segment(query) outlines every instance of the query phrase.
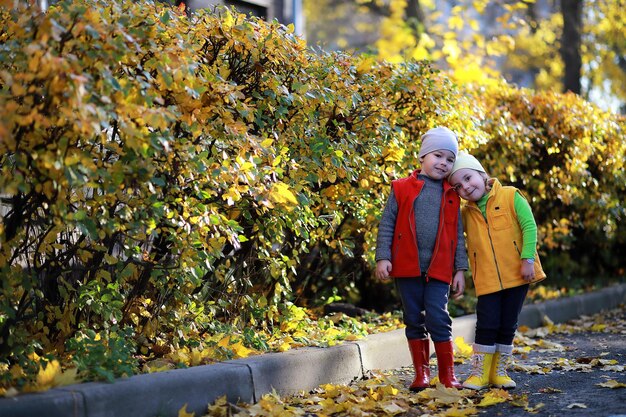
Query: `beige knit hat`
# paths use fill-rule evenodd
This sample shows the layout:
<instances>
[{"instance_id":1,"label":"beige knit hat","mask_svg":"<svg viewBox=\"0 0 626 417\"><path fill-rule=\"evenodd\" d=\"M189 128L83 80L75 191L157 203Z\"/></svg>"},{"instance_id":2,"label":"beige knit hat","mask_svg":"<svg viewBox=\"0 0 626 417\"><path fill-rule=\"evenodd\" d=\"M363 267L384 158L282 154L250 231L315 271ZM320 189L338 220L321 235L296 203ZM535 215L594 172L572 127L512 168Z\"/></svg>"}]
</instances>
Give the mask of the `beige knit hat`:
<instances>
[{"instance_id":1,"label":"beige knit hat","mask_svg":"<svg viewBox=\"0 0 626 417\"><path fill-rule=\"evenodd\" d=\"M458 153L457 157L454 164L449 176L450 177L457 171L461 169L468 168L479 172L486 173L485 169L482 166L478 160L473 156L466 152L463 151Z\"/></svg>"},{"instance_id":2,"label":"beige knit hat","mask_svg":"<svg viewBox=\"0 0 626 417\"><path fill-rule=\"evenodd\" d=\"M432 152L439 150L448 150L454 153L455 158L458 152L457 136L449 129L444 127L437 127L429 130L421 137L422 142L418 156L420 158Z\"/></svg>"}]
</instances>

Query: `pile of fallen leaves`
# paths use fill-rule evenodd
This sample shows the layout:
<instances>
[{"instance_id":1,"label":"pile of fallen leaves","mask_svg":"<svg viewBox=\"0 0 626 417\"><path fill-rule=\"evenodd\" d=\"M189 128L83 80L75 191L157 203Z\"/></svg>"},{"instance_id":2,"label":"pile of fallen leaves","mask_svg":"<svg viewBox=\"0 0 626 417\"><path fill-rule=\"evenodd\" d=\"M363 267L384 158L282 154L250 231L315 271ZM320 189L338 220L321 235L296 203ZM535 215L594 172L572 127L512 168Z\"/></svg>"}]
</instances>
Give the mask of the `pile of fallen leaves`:
<instances>
[{"instance_id":1,"label":"pile of fallen leaves","mask_svg":"<svg viewBox=\"0 0 626 417\"><path fill-rule=\"evenodd\" d=\"M413 372L411 367L386 372L374 373L347 385L324 384L311 392L297 395L282 397L276 393L265 394L256 404L232 404L222 397L209 407L205 417L298 416L329 416L336 415L367 416L388 416L401 415L411 417L426 416L457 417L478 415L481 409L506 402L529 413L537 413L544 405L540 402L531 403L526 393L517 394L501 389L492 389L479 391L449 388L435 382L433 386L418 393L411 392L407 387ZM536 329L520 328L515 341L515 356L523 358L531 351L545 352L564 351L566 347L545 339L551 334L570 334L586 331L621 334L626 336L626 323L618 319L615 311L579 319L566 324L554 324L546 317L544 326ZM545 374L557 370L587 372L593 368L623 373L625 367L615 360L598 358L579 358L575 360L540 361L535 365L524 365L516 360L513 370L535 374ZM457 362L462 363L468 360L471 354L471 347L460 337L455 342ZM625 388L626 384L612 380L597 385L607 388ZM192 417L194 413L187 413L184 407L179 413L179 417ZM560 392L553 388L544 388L544 393ZM605 322L610 321L614 324L609 327Z\"/></svg>"},{"instance_id":2,"label":"pile of fallen leaves","mask_svg":"<svg viewBox=\"0 0 626 417\"><path fill-rule=\"evenodd\" d=\"M572 334L582 332L589 332L609 333L626 335L626 322L617 319L618 310L608 312L601 313L591 317L584 316L579 319L570 321L569 323L555 324L548 318L544 316L544 326L534 329L522 327L515 340L516 347L515 352L524 355L533 350L545 352L557 352L566 350L566 346L544 339L550 334ZM612 359L604 359L600 358L578 358L574 360L560 358L555 361L539 361L534 365L525 365L515 362L513 370L534 374L546 374L554 370L588 372L594 367L599 367L603 370L619 372L623 372L625 367ZM605 322L611 321L611 327Z\"/></svg>"},{"instance_id":3,"label":"pile of fallen leaves","mask_svg":"<svg viewBox=\"0 0 626 417\"><path fill-rule=\"evenodd\" d=\"M275 394L267 394L256 404L243 406L230 404L223 398L210 405L207 416L237 416L241 417L262 416L319 416L342 415L365 416L390 416L401 414L408 416L436 415L447 416L468 416L477 414L479 409L507 401L511 401L532 412L527 400L524 396L515 396L502 389L494 389L484 392L463 389L447 388L440 384L417 393L407 390L401 378L391 375L381 375L370 377L347 386L326 384L304 396L291 396L283 399ZM182 409L178 417L182 417L186 414Z\"/></svg>"}]
</instances>

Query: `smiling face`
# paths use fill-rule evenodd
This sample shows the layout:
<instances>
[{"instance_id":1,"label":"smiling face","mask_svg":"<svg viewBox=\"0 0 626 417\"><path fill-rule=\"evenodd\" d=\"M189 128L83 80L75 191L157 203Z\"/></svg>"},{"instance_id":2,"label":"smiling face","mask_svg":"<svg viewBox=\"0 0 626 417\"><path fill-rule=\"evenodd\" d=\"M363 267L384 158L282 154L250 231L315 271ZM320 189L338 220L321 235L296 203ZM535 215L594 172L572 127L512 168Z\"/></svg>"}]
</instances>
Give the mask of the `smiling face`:
<instances>
[{"instance_id":1,"label":"smiling face","mask_svg":"<svg viewBox=\"0 0 626 417\"><path fill-rule=\"evenodd\" d=\"M420 160L421 162L421 173L435 180L440 180L447 177L451 170L455 160L455 154L448 150L437 150L423 156Z\"/></svg>"},{"instance_id":2,"label":"smiling face","mask_svg":"<svg viewBox=\"0 0 626 417\"><path fill-rule=\"evenodd\" d=\"M448 180L451 185L459 195L463 199L474 202L480 200L485 194L487 192L486 187L486 178L478 171L468 168L462 168L455 172Z\"/></svg>"}]
</instances>

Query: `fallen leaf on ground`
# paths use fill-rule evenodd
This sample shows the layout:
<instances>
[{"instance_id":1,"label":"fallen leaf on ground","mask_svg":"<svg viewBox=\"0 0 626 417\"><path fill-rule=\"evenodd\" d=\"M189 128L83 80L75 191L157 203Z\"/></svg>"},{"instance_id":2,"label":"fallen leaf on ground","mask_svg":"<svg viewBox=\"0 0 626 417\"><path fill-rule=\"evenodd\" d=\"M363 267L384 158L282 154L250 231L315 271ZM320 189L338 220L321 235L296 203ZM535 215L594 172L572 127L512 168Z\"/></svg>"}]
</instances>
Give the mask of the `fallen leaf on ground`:
<instances>
[{"instance_id":1,"label":"fallen leaf on ground","mask_svg":"<svg viewBox=\"0 0 626 417\"><path fill-rule=\"evenodd\" d=\"M596 384L598 386L615 389L618 388L625 388L626 384L624 383L619 382L615 380L609 380L607 381L602 383Z\"/></svg>"},{"instance_id":2,"label":"fallen leaf on ground","mask_svg":"<svg viewBox=\"0 0 626 417\"><path fill-rule=\"evenodd\" d=\"M526 411L532 414L534 414L538 413L540 409L544 407L546 405L543 403L539 403L532 407L526 407L525 410Z\"/></svg>"},{"instance_id":3,"label":"fallen leaf on ground","mask_svg":"<svg viewBox=\"0 0 626 417\"><path fill-rule=\"evenodd\" d=\"M395 402L391 402L381 406L382 411L389 415L394 415L405 412L406 408L401 407L397 404Z\"/></svg>"},{"instance_id":4,"label":"fallen leaf on ground","mask_svg":"<svg viewBox=\"0 0 626 417\"><path fill-rule=\"evenodd\" d=\"M190 413L186 412L187 404L185 404L180 410L179 408L178 417L194 417L195 415L195 413L194 412Z\"/></svg>"},{"instance_id":5,"label":"fallen leaf on ground","mask_svg":"<svg viewBox=\"0 0 626 417\"><path fill-rule=\"evenodd\" d=\"M493 389L486 393L481 401L477 406L480 407L486 407L490 406L507 401L511 398L510 394L506 391L502 389Z\"/></svg>"},{"instance_id":6,"label":"fallen leaf on ground","mask_svg":"<svg viewBox=\"0 0 626 417\"><path fill-rule=\"evenodd\" d=\"M447 388L442 384L438 383L435 388L429 388L424 390L419 393L419 397L427 399L433 399L440 403L445 404L459 403L465 396L464 392L455 388Z\"/></svg>"},{"instance_id":7,"label":"fallen leaf on ground","mask_svg":"<svg viewBox=\"0 0 626 417\"><path fill-rule=\"evenodd\" d=\"M478 414L478 412L477 408L473 407L465 408L460 409L455 406L447 410L443 415L445 417L463 417L472 416Z\"/></svg>"},{"instance_id":8,"label":"fallen leaf on ground","mask_svg":"<svg viewBox=\"0 0 626 417\"><path fill-rule=\"evenodd\" d=\"M562 391L562 390L550 387L546 387L539 390L539 392L544 393L561 393Z\"/></svg>"}]
</instances>

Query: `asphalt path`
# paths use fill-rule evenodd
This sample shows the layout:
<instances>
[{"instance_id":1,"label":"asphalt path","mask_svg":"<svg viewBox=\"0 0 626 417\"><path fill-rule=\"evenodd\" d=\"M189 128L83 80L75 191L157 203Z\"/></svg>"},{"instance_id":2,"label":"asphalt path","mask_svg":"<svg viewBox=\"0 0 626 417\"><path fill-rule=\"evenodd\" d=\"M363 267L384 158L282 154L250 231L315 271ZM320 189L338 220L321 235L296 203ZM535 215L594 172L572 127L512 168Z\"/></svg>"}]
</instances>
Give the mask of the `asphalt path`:
<instances>
[{"instance_id":1,"label":"asphalt path","mask_svg":"<svg viewBox=\"0 0 626 417\"><path fill-rule=\"evenodd\" d=\"M615 416L626 417L626 310L622 308L599 317L583 318L554 327L557 332L547 332L546 328L535 329L523 334L516 346L513 369L509 374L517 383L517 388L508 391L514 400L479 409L479 416L490 417L513 416L542 416L549 417L572 416L585 416L602 417ZM460 379L469 375L469 361L456 367Z\"/></svg>"}]
</instances>

